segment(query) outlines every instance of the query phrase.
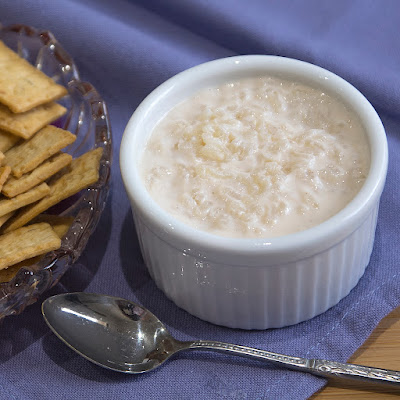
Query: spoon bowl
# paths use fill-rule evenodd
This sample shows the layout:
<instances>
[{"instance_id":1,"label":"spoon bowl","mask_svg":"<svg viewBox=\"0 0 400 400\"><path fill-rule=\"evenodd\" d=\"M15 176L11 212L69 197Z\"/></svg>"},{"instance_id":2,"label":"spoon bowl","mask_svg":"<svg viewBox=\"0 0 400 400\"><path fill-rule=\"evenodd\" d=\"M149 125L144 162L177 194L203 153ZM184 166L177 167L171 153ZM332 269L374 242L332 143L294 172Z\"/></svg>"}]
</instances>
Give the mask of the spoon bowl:
<instances>
[{"instance_id":1,"label":"spoon bowl","mask_svg":"<svg viewBox=\"0 0 400 400\"><path fill-rule=\"evenodd\" d=\"M73 350L90 361L105 368L125 373L136 374L150 371L158 367L174 354L182 350L197 349L219 351L275 363L283 367L302 371L325 377L350 378L371 381L378 383L388 383L400 386L400 372L338 362L289 356L243 346L207 340L179 341L172 337L161 321L147 309L132 302L121 298L89 293L68 293L54 296L45 300L42 305L42 313L47 324L58 337Z\"/></svg>"},{"instance_id":2,"label":"spoon bowl","mask_svg":"<svg viewBox=\"0 0 400 400\"><path fill-rule=\"evenodd\" d=\"M84 293L68 293L48 298L42 305L42 313L47 324L58 337L73 350L93 363L112 370L128 373L141 373L154 369L170 357L172 353L167 350L176 347L175 339L171 337L163 324L149 311L133 303L121 298Z\"/></svg>"}]
</instances>

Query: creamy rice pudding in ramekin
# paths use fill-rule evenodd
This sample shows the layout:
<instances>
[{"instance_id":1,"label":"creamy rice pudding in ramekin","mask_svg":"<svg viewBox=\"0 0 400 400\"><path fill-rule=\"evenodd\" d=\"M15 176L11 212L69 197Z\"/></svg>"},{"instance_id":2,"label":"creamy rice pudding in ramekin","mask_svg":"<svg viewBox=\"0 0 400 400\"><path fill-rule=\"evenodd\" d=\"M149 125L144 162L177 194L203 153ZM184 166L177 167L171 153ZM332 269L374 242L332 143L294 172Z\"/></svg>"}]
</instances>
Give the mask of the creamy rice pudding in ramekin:
<instances>
[{"instance_id":1,"label":"creamy rice pudding in ramekin","mask_svg":"<svg viewBox=\"0 0 400 400\"><path fill-rule=\"evenodd\" d=\"M387 172L387 143L383 126L373 107L352 85L326 70L304 62L275 56L240 56L209 62L180 73L160 86L145 99L135 112L127 125L121 145L120 156L121 172L132 209L143 257L151 275L160 289L181 308L202 319L232 328L263 329L295 324L322 313L345 297L358 282L368 264L373 245L379 202ZM190 98L195 98L195 104L185 106Z\"/></svg>"},{"instance_id":2,"label":"creamy rice pudding in ramekin","mask_svg":"<svg viewBox=\"0 0 400 400\"><path fill-rule=\"evenodd\" d=\"M192 227L217 235L240 238L276 237L308 229L332 217L350 202L362 187L368 172L370 161L367 137L357 115L336 98L319 89L274 77L262 76L231 81L220 86L203 89L174 107L155 127L140 161L141 175L147 189L155 201L170 214Z\"/></svg>"}]
</instances>

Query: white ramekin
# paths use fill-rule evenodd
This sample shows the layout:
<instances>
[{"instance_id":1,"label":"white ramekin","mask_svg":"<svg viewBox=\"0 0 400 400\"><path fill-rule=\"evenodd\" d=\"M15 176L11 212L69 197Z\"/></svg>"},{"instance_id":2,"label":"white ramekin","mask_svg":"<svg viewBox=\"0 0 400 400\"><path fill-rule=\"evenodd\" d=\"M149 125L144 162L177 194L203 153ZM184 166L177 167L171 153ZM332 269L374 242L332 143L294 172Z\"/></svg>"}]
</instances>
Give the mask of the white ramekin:
<instances>
[{"instance_id":1,"label":"white ramekin","mask_svg":"<svg viewBox=\"0 0 400 400\"><path fill-rule=\"evenodd\" d=\"M386 176L388 159L387 143L384 128L375 110L362 94L346 81L326 70L301 61L275 56L252 55L227 58L206 63L187 70L168 80L152 92L135 111L124 132L120 152L120 164L123 180L132 208L143 257L151 275L160 289L181 308L198 317L213 323L235 328L252 329L276 328L293 324L309 319L327 310L345 297L361 278L369 261L374 239L379 202ZM286 236L268 239L242 239L221 237L196 230L177 220L159 207L146 190L139 174L139 163L147 140L157 122L175 105L202 88L221 84L238 78L270 74L312 85L338 97L358 114L367 134L371 151L371 167L365 183L355 198L335 216L313 228Z\"/></svg>"}]
</instances>

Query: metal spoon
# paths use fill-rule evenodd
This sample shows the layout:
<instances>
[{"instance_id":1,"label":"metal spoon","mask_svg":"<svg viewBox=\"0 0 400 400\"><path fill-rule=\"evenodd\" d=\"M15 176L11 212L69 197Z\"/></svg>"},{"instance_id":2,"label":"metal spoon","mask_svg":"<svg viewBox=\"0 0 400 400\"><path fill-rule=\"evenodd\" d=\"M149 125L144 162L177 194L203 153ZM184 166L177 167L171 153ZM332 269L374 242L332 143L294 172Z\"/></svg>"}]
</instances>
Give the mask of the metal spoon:
<instances>
[{"instance_id":1,"label":"metal spoon","mask_svg":"<svg viewBox=\"0 0 400 400\"><path fill-rule=\"evenodd\" d=\"M283 367L306 372L325 377L338 377L359 379L377 383L388 383L400 385L400 372L338 362L289 356L242 346L213 341L199 340L182 342L173 338L162 323L148 310L132 302L119 298L96 294L84 293L69 293L49 297L42 305L42 312L46 322L52 330L62 341L79 354L97 365L120 372L135 374L150 371L158 367L174 354L183 350L192 349L215 350L271 362Z\"/></svg>"}]
</instances>

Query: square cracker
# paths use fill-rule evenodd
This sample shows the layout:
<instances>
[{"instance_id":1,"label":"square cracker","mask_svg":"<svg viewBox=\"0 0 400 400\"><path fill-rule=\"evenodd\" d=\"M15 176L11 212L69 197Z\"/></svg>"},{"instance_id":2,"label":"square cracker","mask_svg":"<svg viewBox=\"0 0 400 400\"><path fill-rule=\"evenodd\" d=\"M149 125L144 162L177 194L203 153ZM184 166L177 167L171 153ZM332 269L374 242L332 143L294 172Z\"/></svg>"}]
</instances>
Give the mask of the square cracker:
<instances>
[{"instance_id":1,"label":"square cracker","mask_svg":"<svg viewBox=\"0 0 400 400\"><path fill-rule=\"evenodd\" d=\"M2 193L9 198L14 197L34 187L52 176L70 163L72 159L71 155L64 153L59 153L51 157L29 173L23 175L18 179L10 177L2 188Z\"/></svg>"},{"instance_id":2,"label":"square cracker","mask_svg":"<svg viewBox=\"0 0 400 400\"><path fill-rule=\"evenodd\" d=\"M38 131L45 126L49 124L65 114L66 108L54 102L50 102L23 113L14 114L8 108L0 104L0 128L17 136L28 139L34 135Z\"/></svg>"},{"instance_id":3,"label":"square cracker","mask_svg":"<svg viewBox=\"0 0 400 400\"><path fill-rule=\"evenodd\" d=\"M14 211L10 212L0 217L0 228L14 213Z\"/></svg>"},{"instance_id":4,"label":"square cracker","mask_svg":"<svg viewBox=\"0 0 400 400\"><path fill-rule=\"evenodd\" d=\"M70 165L66 167L67 171L60 176L54 177L53 181L49 183L50 189L50 194L36 203L27 206L20 210L6 223L4 232L9 232L23 226L35 217L52 206L84 189L98 181L99 177L99 167L103 149L99 147L84 154L78 158L72 161Z\"/></svg>"},{"instance_id":5,"label":"square cracker","mask_svg":"<svg viewBox=\"0 0 400 400\"><path fill-rule=\"evenodd\" d=\"M39 261L42 257L42 255L38 256L24 260L16 264L11 265L7 268L0 270L0 283L9 282L18 272L22 267L27 267L31 266Z\"/></svg>"},{"instance_id":6,"label":"square cracker","mask_svg":"<svg viewBox=\"0 0 400 400\"><path fill-rule=\"evenodd\" d=\"M7 180L11 171L11 167L7 166L2 166L4 167L0 167L0 191L1 191L4 184Z\"/></svg>"},{"instance_id":7,"label":"square cracker","mask_svg":"<svg viewBox=\"0 0 400 400\"><path fill-rule=\"evenodd\" d=\"M9 233L0 236L0 270L6 268L23 260L40 255L59 248L61 245L61 240L48 223L38 223L21 228Z\"/></svg>"},{"instance_id":8,"label":"square cracker","mask_svg":"<svg viewBox=\"0 0 400 400\"><path fill-rule=\"evenodd\" d=\"M1 129L0 130L0 152L4 153L14 146L15 144L21 140L21 138L12 134Z\"/></svg>"},{"instance_id":9,"label":"square cracker","mask_svg":"<svg viewBox=\"0 0 400 400\"><path fill-rule=\"evenodd\" d=\"M62 216L41 214L33 220L34 223L44 222L49 223L54 231L61 239L66 234L74 219L74 217L68 216ZM9 282L17 273L22 267L30 266L40 261L43 256L37 256L32 258L27 259L20 262L0 271L0 283ZM0 217L0 227L1 225L1 219L5 217Z\"/></svg>"},{"instance_id":10,"label":"square cracker","mask_svg":"<svg viewBox=\"0 0 400 400\"><path fill-rule=\"evenodd\" d=\"M27 205L35 202L41 199L50 193L50 187L45 183L43 183L28 191L10 199L4 199L0 200L0 217L11 212L23 207Z\"/></svg>"},{"instance_id":11,"label":"square cracker","mask_svg":"<svg viewBox=\"0 0 400 400\"><path fill-rule=\"evenodd\" d=\"M58 236L62 239L69 229L74 220L74 216L63 216L47 214L40 214L31 222L34 223L45 222L51 225L51 226Z\"/></svg>"},{"instance_id":12,"label":"square cracker","mask_svg":"<svg viewBox=\"0 0 400 400\"><path fill-rule=\"evenodd\" d=\"M48 158L76 140L76 136L70 132L54 126L48 125L35 134L32 138L15 146L6 152L6 164L10 166L12 170L12 174L17 178L19 178L24 174L31 171Z\"/></svg>"},{"instance_id":13,"label":"square cracker","mask_svg":"<svg viewBox=\"0 0 400 400\"><path fill-rule=\"evenodd\" d=\"M67 94L66 88L56 83L50 78L36 68L9 48L0 40L0 102L9 107L13 112L18 113L27 111L39 105L44 104L59 98Z\"/></svg>"}]
</instances>

